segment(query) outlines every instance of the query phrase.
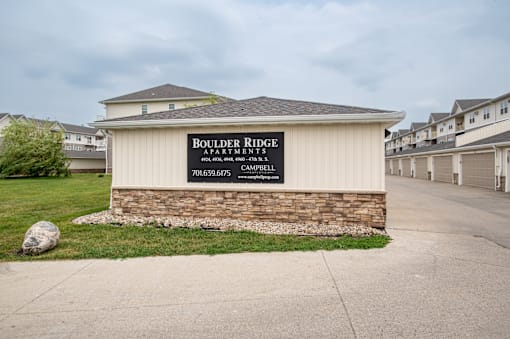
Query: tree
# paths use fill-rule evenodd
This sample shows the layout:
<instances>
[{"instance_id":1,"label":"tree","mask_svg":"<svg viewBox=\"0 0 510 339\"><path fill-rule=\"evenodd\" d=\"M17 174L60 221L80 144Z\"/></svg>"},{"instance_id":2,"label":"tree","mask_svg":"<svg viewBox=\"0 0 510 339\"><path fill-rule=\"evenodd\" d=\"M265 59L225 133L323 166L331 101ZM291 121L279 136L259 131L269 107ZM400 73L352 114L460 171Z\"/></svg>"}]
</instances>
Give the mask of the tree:
<instances>
[{"instance_id":1,"label":"tree","mask_svg":"<svg viewBox=\"0 0 510 339\"><path fill-rule=\"evenodd\" d=\"M209 95L206 103L198 104L184 104L184 108L198 107L199 106L215 104L224 102L226 101L225 98L217 96L217 95L211 92L210 95Z\"/></svg>"},{"instance_id":2,"label":"tree","mask_svg":"<svg viewBox=\"0 0 510 339\"><path fill-rule=\"evenodd\" d=\"M29 176L52 176L69 175L69 160L65 155L63 151L63 137L61 132L51 131L49 122L38 124L32 121L27 122L21 121L13 121L3 132L4 135L0 153L0 177L4 177L16 175Z\"/></svg>"}]
</instances>

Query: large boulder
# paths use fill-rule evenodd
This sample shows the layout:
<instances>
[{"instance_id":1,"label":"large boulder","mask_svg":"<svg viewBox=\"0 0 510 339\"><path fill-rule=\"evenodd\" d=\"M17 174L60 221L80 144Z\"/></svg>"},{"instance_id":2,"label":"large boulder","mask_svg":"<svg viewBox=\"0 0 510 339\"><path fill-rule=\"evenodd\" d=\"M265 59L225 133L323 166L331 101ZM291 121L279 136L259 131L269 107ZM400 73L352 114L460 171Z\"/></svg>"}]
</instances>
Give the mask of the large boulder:
<instances>
[{"instance_id":1,"label":"large boulder","mask_svg":"<svg viewBox=\"0 0 510 339\"><path fill-rule=\"evenodd\" d=\"M39 221L31 226L26 233L24 241L22 245L22 250L23 254L35 255L42 253L51 249L55 247L58 243L60 235L60 232L57 226L50 222L46 221Z\"/></svg>"}]
</instances>

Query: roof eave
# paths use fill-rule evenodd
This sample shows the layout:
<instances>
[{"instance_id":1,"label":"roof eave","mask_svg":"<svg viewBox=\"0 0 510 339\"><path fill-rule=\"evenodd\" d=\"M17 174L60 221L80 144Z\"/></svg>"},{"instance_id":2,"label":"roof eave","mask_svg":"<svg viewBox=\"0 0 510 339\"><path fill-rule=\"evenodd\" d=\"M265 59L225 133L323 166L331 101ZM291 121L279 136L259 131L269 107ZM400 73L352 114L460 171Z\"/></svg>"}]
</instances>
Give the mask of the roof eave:
<instances>
[{"instance_id":1,"label":"roof eave","mask_svg":"<svg viewBox=\"0 0 510 339\"><path fill-rule=\"evenodd\" d=\"M478 145L466 146L454 147L446 149L430 151L422 152L412 153L401 155L397 154L387 155L386 158L405 157L411 157L425 155L429 155L447 153L451 153L459 151L469 151L479 149L485 149L495 147L501 147L510 146L510 141L503 141L505 142L491 143Z\"/></svg>"},{"instance_id":2,"label":"roof eave","mask_svg":"<svg viewBox=\"0 0 510 339\"><path fill-rule=\"evenodd\" d=\"M138 99L118 100L114 100L110 99L99 101L98 103L102 104L117 103L135 103L140 102L138 103L153 102L167 101L186 100L193 100L208 99L211 97L209 96L196 96L192 97L183 97L161 98L156 98Z\"/></svg>"},{"instance_id":3,"label":"roof eave","mask_svg":"<svg viewBox=\"0 0 510 339\"><path fill-rule=\"evenodd\" d=\"M279 116L241 117L215 118L183 119L149 120L109 121L97 121L89 125L96 128L111 129L140 128L175 127L209 126L234 125L263 125L286 124L309 124L332 123L383 123L386 129L405 119L405 112L399 110L398 112L380 113L346 114L324 115Z\"/></svg>"}]
</instances>

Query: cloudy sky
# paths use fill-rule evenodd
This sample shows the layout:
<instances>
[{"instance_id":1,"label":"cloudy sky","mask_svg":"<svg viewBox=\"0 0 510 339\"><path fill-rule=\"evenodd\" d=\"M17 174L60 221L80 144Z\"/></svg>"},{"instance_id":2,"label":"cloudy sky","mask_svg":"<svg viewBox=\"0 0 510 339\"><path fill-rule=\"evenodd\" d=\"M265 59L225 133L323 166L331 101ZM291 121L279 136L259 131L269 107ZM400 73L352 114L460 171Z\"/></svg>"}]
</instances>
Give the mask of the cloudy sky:
<instances>
[{"instance_id":1,"label":"cloudy sky","mask_svg":"<svg viewBox=\"0 0 510 339\"><path fill-rule=\"evenodd\" d=\"M167 83L190 87L239 99L264 95L268 96L407 111L408 117L399 127L407 127L411 121L425 121L430 112L449 111L455 98L477 98L494 97L510 91L510 2L506 0L480 1L247 1L216 0L212 1L179 0L109 1L3 0L0 15L0 111L79 124L88 124L104 113L100 100Z\"/></svg>"}]
</instances>

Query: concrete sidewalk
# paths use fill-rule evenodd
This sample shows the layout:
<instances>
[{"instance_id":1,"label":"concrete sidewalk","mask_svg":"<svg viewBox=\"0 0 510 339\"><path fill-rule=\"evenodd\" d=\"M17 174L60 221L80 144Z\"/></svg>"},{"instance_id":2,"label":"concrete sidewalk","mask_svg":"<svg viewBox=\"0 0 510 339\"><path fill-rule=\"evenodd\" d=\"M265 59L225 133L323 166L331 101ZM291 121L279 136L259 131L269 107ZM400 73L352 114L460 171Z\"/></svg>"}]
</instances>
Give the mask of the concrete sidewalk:
<instances>
[{"instance_id":1,"label":"concrete sidewalk","mask_svg":"<svg viewBox=\"0 0 510 339\"><path fill-rule=\"evenodd\" d=\"M484 239L470 236L391 230L393 242L384 249L363 251L364 250L219 255L215 256L164 257L121 260L93 260L50 262L0 263L0 338L29 337L236 337L360 337L508 337L510 330L510 295L508 288L510 277L510 251Z\"/></svg>"}]
</instances>

